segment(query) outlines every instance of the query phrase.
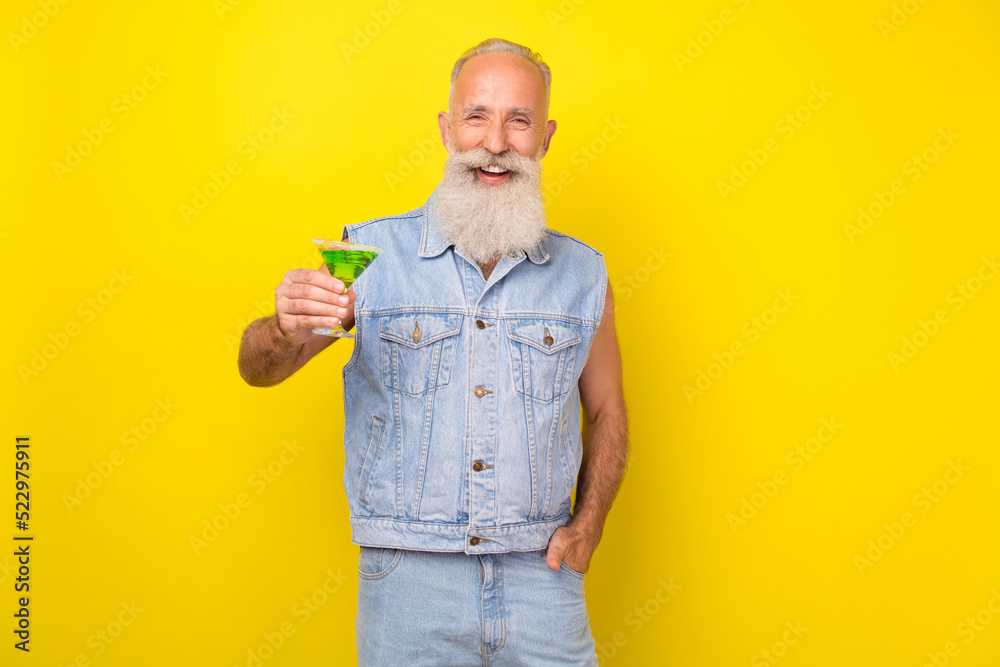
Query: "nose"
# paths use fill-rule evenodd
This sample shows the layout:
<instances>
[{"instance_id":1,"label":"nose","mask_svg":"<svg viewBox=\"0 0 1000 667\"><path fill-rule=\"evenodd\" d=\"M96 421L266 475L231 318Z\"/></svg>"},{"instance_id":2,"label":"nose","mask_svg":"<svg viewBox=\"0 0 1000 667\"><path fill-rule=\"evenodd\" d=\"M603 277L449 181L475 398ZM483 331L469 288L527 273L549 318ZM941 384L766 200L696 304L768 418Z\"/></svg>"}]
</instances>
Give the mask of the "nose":
<instances>
[{"instance_id":1,"label":"nose","mask_svg":"<svg viewBox=\"0 0 1000 667\"><path fill-rule=\"evenodd\" d=\"M484 147L494 154L498 154L502 153L508 149L508 141L506 127L502 119L493 119L487 129L484 141Z\"/></svg>"}]
</instances>

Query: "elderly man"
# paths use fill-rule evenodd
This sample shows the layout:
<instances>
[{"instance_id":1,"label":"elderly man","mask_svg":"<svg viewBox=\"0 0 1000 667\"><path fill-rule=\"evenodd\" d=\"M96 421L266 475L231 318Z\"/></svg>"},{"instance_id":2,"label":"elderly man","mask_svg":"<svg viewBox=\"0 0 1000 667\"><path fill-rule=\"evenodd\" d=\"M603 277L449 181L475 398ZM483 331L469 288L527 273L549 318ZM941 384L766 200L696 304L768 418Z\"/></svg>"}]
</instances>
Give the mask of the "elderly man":
<instances>
[{"instance_id":1,"label":"elderly man","mask_svg":"<svg viewBox=\"0 0 1000 667\"><path fill-rule=\"evenodd\" d=\"M437 117L448 153L443 178L424 205L407 213L346 225L343 239L383 250L349 290L324 270L290 270L276 289L276 315L253 322L245 331L240 351L240 375L252 386L269 386L282 381L337 339L311 333L313 328L338 323L356 334L352 356L343 370L345 413L345 487L350 507L352 542L359 545L358 656L361 665L597 665L584 595L584 578L626 469L628 432L611 288L602 254L586 243L547 227L540 185L540 160L548 151L557 122L548 119L551 73L539 55L521 45L491 38L467 51L453 66L448 112Z\"/></svg>"}]
</instances>

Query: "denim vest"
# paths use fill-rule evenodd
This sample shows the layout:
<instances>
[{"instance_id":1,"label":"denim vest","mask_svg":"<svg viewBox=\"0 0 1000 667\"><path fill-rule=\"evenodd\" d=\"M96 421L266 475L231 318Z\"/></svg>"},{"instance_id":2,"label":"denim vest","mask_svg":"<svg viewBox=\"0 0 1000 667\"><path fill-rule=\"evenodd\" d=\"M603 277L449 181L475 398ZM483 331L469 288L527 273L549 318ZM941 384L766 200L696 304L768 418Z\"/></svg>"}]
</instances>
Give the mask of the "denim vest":
<instances>
[{"instance_id":1,"label":"denim vest","mask_svg":"<svg viewBox=\"0 0 1000 667\"><path fill-rule=\"evenodd\" d=\"M430 551L499 552L546 549L551 532L571 520L571 498L582 458L581 409L578 382L603 312L607 279L603 254L575 238L549 229L537 246L502 256L486 281L475 261L440 231L435 214L436 188L423 207L401 214L345 226L351 242L379 247L383 251L352 285L356 295L353 355L344 367L345 455L344 481L354 544Z\"/></svg>"}]
</instances>

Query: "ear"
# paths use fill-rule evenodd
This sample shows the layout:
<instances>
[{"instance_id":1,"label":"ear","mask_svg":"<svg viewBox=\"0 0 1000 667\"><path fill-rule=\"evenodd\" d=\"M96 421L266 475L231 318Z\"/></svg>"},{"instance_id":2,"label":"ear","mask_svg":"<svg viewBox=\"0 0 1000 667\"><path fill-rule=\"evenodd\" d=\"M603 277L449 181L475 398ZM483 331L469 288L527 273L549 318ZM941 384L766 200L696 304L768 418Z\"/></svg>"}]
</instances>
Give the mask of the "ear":
<instances>
[{"instance_id":1,"label":"ear","mask_svg":"<svg viewBox=\"0 0 1000 667\"><path fill-rule=\"evenodd\" d=\"M451 152L450 141L450 123L449 114L445 112L440 112L438 116L438 121L443 144L448 151Z\"/></svg>"},{"instance_id":2,"label":"ear","mask_svg":"<svg viewBox=\"0 0 1000 667\"><path fill-rule=\"evenodd\" d=\"M557 128L557 124L555 120L548 120L546 124L546 133L543 140L541 157L544 157L548 150L551 139Z\"/></svg>"}]
</instances>

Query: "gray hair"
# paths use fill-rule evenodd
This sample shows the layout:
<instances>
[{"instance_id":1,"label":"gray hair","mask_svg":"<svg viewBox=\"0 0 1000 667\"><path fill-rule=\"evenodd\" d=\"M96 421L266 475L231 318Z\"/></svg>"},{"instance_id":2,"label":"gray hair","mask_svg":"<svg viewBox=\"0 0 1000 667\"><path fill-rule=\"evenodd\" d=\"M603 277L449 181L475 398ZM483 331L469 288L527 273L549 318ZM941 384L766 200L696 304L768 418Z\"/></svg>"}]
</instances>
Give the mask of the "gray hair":
<instances>
[{"instance_id":1,"label":"gray hair","mask_svg":"<svg viewBox=\"0 0 1000 667\"><path fill-rule=\"evenodd\" d=\"M493 53L506 53L522 57L533 63L539 71L544 83L546 104L548 104L551 86L551 72L549 67L541 58L540 54L524 46L505 39L493 37L483 41L468 50L456 61L451 74L451 81L449 95L449 109L451 105L454 89L454 85L465 62L476 56Z\"/></svg>"}]
</instances>

